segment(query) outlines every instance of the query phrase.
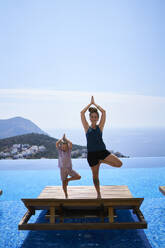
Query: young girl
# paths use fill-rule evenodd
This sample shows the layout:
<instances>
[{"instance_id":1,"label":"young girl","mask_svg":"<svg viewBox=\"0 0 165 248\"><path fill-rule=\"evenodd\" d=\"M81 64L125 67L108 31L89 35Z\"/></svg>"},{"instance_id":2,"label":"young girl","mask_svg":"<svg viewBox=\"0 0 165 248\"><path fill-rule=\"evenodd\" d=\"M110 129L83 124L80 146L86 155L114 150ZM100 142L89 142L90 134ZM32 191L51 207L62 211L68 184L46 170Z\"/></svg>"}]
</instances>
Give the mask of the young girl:
<instances>
[{"instance_id":1,"label":"young girl","mask_svg":"<svg viewBox=\"0 0 165 248\"><path fill-rule=\"evenodd\" d=\"M112 154L107 150L102 138L102 134L105 122L106 116L106 111L100 107L100 106L95 103L93 96L92 96L90 104L87 105L81 112L81 120L86 134L87 142L87 160L92 171L93 177L93 182L97 192L97 198L101 198L100 188L99 177L99 168L101 163L103 163L116 167L120 167L122 166L122 162L118 157L113 154ZM85 117L85 113L88 109L90 113L89 115L91 123L90 127ZM100 121L98 125L96 125L99 119L99 115L98 110L100 110L102 115ZM90 107L93 103L96 107Z\"/></svg>"},{"instance_id":2,"label":"young girl","mask_svg":"<svg viewBox=\"0 0 165 248\"><path fill-rule=\"evenodd\" d=\"M58 162L58 166L60 169L61 178L63 186L64 193L66 198L68 198L67 187L69 181L73 180L77 180L81 179L81 176L75 171L72 168L71 156L72 144L67 138L66 140L65 134L64 134L62 139L59 139L56 143L56 148L58 149L59 157ZM72 177L70 177L68 179L68 175Z\"/></svg>"}]
</instances>

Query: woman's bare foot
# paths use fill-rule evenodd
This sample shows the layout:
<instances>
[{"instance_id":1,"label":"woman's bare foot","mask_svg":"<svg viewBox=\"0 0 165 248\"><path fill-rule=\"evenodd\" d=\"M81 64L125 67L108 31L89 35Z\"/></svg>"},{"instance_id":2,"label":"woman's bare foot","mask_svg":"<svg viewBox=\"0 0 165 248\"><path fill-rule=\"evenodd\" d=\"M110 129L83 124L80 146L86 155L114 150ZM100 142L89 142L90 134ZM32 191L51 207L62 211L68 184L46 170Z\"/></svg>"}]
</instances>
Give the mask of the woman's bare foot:
<instances>
[{"instance_id":1,"label":"woman's bare foot","mask_svg":"<svg viewBox=\"0 0 165 248\"><path fill-rule=\"evenodd\" d=\"M101 194L99 192L97 195L97 199L101 199Z\"/></svg>"}]
</instances>

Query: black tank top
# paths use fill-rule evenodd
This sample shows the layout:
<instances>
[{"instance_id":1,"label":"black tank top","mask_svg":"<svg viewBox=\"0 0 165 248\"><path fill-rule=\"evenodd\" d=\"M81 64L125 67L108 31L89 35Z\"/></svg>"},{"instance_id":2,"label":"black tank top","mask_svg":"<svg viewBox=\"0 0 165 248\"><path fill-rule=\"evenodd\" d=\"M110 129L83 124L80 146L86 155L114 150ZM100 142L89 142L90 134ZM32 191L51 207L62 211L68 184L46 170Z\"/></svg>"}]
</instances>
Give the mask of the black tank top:
<instances>
[{"instance_id":1,"label":"black tank top","mask_svg":"<svg viewBox=\"0 0 165 248\"><path fill-rule=\"evenodd\" d=\"M96 129L89 127L86 134L87 142L87 150L90 152L97 151L101 151L106 149L106 147L103 141L102 137L102 133L98 125L97 124Z\"/></svg>"}]
</instances>

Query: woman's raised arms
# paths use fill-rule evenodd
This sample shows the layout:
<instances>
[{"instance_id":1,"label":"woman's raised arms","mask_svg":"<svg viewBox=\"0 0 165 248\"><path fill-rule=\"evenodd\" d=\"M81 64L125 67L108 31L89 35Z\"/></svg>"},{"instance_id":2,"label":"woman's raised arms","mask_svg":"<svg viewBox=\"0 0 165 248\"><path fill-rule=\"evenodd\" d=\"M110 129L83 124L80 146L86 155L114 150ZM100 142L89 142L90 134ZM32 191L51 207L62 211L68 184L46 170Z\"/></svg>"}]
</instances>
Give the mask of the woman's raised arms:
<instances>
[{"instance_id":1,"label":"woman's raised arms","mask_svg":"<svg viewBox=\"0 0 165 248\"><path fill-rule=\"evenodd\" d=\"M94 102L94 98L92 96L92 101L91 99L92 104L96 106L101 112L102 113L101 118L99 123L99 127L102 132L103 130L106 118L106 111Z\"/></svg>"},{"instance_id":2,"label":"woman's raised arms","mask_svg":"<svg viewBox=\"0 0 165 248\"><path fill-rule=\"evenodd\" d=\"M89 125L86 119L85 114L85 113L87 110L91 105L92 104L89 104L80 112L81 116L81 120L85 131L86 133L89 127Z\"/></svg>"},{"instance_id":3,"label":"woman's raised arms","mask_svg":"<svg viewBox=\"0 0 165 248\"><path fill-rule=\"evenodd\" d=\"M91 99L91 103L86 106L81 112L81 120L85 131L86 133L89 127L89 125L86 119L85 114L85 113L92 104L96 106L96 108L98 108L101 112L102 113L101 118L99 123L99 127L102 132L103 130L106 118L106 111L98 105L95 103L94 98L92 95Z\"/></svg>"},{"instance_id":4,"label":"woman's raised arms","mask_svg":"<svg viewBox=\"0 0 165 248\"><path fill-rule=\"evenodd\" d=\"M88 109L93 103L92 102L92 97L91 99L91 103L86 106L80 113L81 115L81 119L85 132L86 133L89 127L89 125L86 119L85 114L85 113Z\"/></svg>"}]
</instances>

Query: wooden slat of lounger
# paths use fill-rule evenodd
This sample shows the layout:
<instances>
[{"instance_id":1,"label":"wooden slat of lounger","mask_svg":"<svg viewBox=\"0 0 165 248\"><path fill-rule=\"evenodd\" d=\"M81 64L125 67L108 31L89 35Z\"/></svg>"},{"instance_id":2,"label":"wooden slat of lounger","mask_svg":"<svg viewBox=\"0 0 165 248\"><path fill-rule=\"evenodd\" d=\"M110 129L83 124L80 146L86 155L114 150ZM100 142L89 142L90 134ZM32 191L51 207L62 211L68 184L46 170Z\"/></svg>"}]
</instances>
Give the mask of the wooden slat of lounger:
<instances>
[{"instance_id":1,"label":"wooden slat of lounger","mask_svg":"<svg viewBox=\"0 0 165 248\"><path fill-rule=\"evenodd\" d=\"M102 192L102 199L107 198L132 198L131 196L125 193L121 194L112 192L113 193L105 193L103 194ZM75 198L79 199L82 198L89 199L94 198L95 200L96 196L95 191L93 194L91 193L88 194L88 196L87 198L87 194L80 194L78 195L73 193L72 196L70 193L69 195L69 199L77 199ZM38 199L40 199L41 197L41 199L45 198L46 199L50 198L59 199L65 199L63 195L64 194L58 194L58 196L54 196L56 195L53 193L42 193Z\"/></svg>"},{"instance_id":2,"label":"wooden slat of lounger","mask_svg":"<svg viewBox=\"0 0 165 248\"><path fill-rule=\"evenodd\" d=\"M132 195L127 186L124 185L120 186L111 186L107 185L109 186L102 186L100 187L101 189L102 198L130 198L133 196ZM68 186L68 189L69 199L75 199L86 198L90 199L92 198L96 198L96 191L94 187L95 186ZM38 197L39 198L56 198L60 199L65 198L63 191L61 186L46 186L43 190Z\"/></svg>"},{"instance_id":3,"label":"wooden slat of lounger","mask_svg":"<svg viewBox=\"0 0 165 248\"><path fill-rule=\"evenodd\" d=\"M123 185L122 186L110 185L112 186L106 185L108 186L101 186L102 199L98 200L97 198L96 200L96 192L94 187L92 186L68 186L69 199L65 199L63 191L61 186L46 186L41 193L37 199L41 199L41 201L35 201L35 199L25 199L23 200L26 206L30 206L29 204L35 205L35 203L37 207L42 206L54 206L58 206L61 204L69 206L75 206L73 205L80 206L96 206L102 203L105 205L103 206L108 206L110 198L110 200L114 199L118 199L118 202L112 203L112 200L110 204L119 204L121 199L134 199L133 201L129 202L128 201L122 202L121 206L125 206L129 204L133 204L139 207L143 199L141 200L140 201L132 197L132 195L127 186ZM42 200L46 200L47 201L42 201Z\"/></svg>"},{"instance_id":4,"label":"wooden slat of lounger","mask_svg":"<svg viewBox=\"0 0 165 248\"><path fill-rule=\"evenodd\" d=\"M160 186L159 189L162 194L165 195L165 186Z\"/></svg>"},{"instance_id":5,"label":"wooden slat of lounger","mask_svg":"<svg viewBox=\"0 0 165 248\"><path fill-rule=\"evenodd\" d=\"M118 189L125 190L123 189L128 190L129 190L128 187L129 186L123 185L103 185L105 186L100 186L100 188L105 189L105 190L111 188L111 189L115 189L120 190ZM74 189L81 190L79 189L87 190L92 189L95 187L93 186L68 186L69 189ZM50 190L55 189L61 189L61 186L47 186L43 189L45 190L46 189Z\"/></svg>"},{"instance_id":6,"label":"wooden slat of lounger","mask_svg":"<svg viewBox=\"0 0 165 248\"><path fill-rule=\"evenodd\" d=\"M124 185L103 185L105 186L100 186L100 188L105 189L105 190L110 188L115 189L128 190L128 186ZM92 189L94 188L93 184L92 186L68 186L69 189L76 189L81 190L79 189L87 190ZM59 189L62 187L60 186L47 186L43 189L45 190L46 189L52 190L53 189Z\"/></svg>"},{"instance_id":7,"label":"wooden slat of lounger","mask_svg":"<svg viewBox=\"0 0 165 248\"><path fill-rule=\"evenodd\" d=\"M102 199L42 199L37 198L35 199L22 199L22 200L27 208L32 207L33 207L36 209L46 209L53 206L54 207L58 207L62 205L65 206L70 207L68 206L77 207L99 206L102 204L105 206L109 207L124 208L131 208L134 206L140 207L141 204L144 198L122 198Z\"/></svg>"},{"instance_id":8,"label":"wooden slat of lounger","mask_svg":"<svg viewBox=\"0 0 165 248\"><path fill-rule=\"evenodd\" d=\"M60 206L61 204L64 206L74 206L78 207L83 206L81 207L92 206L100 206L101 203L105 206L112 206L116 207L118 206L128 208L126 207L135 206L140 206L143 200L143 198L133 198L132 195L127 186L123 185L122 186L110 185L112 186L106 185L108 186L101 186L102 198L97 200L96 196L96 192L94 187L92 186L69 186L68 189L69 195L69 199L65 199L64 196L63 191L61 186L46 186L41 193L38 198L34 199L22 199L24 203L28 208L31 206L35 207L35 209L43 209L52 206Z\"/></svg>"},{"instance_id":9,"label":"wooden slat of lounger","mask_svg":"<svg viewBox=\"0 0 165 248\"><path fill-rule=\"evenodd\" d=\"M104 229L142 229L147 228L147 223L145 222L128 222L124 223L66 223L50 224L52 223L46 224L45 223L25 224L19 225L19 230L85 230L83 229L88 230L93 229L91 230Z\"/></svg>"}]
</instances>

